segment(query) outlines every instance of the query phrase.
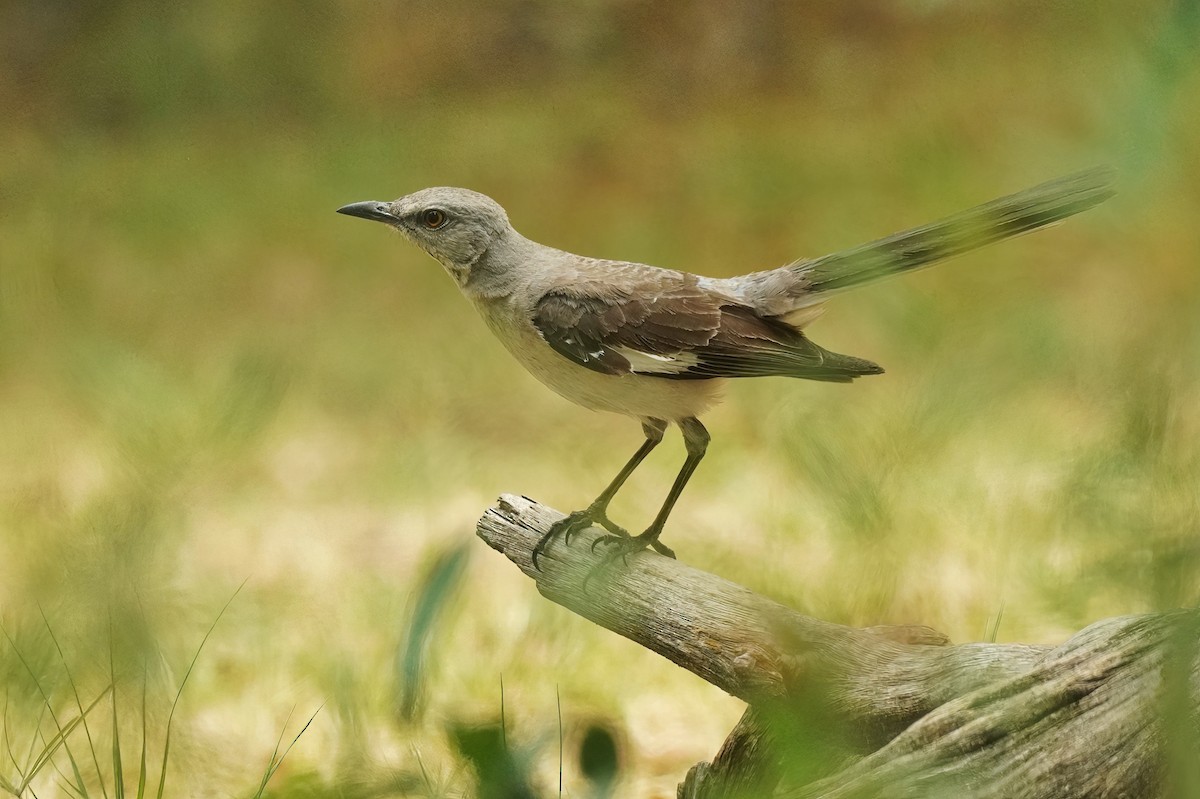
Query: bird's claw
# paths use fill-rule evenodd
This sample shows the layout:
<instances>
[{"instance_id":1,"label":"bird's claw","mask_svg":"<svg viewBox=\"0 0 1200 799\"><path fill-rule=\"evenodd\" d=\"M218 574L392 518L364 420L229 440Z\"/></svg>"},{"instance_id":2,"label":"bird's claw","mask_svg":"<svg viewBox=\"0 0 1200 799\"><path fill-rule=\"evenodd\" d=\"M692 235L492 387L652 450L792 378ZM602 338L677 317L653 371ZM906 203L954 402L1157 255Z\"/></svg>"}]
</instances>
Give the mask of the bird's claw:
<instances>
[{"instance_id":1,"label":"bird's claw","mask_svg":"<svg viewBox=\"0 0 1200 799\"><path fill-rule=\"evenodd\" d=\"M676 557L674 551L659 541L657 532L648 531L637 536L631 536L624 530L618 535L610 534L597 537L591 544L591 551L594 553L598 544L612 545L616 548L609 553L602 566L620 557L625 562L625 558L629 555L649 547L663 555L672 559Z\"/></svg>"},{"instance_id":2,"label":"bird's claw","mask_svg":"<svg viewBox=\"0 0 1200 799\"><path fill-rule=\"evenodd\" d=\"M619 535L611 534L602 535L594 539L590 547L590 552L595 553L597 545L604 544L616 544L630 537L627 535L623 537Z\"/></svg>"},{"instance_id":3,"label":"bird's claw","mask_svg":"<svg viewBox=\"0 0 1200 799\"><path fill-rule=\"evenodd\" d=\"M627 557L650 547L666 557L675 558L675 553L670 548L658 541L658 532L652 530L633 537L626 533L622 535L602 535L595 539L590 547L594 553L598 544L610 545L612 549L591 569L585 578L582 588L586 594L588 585L595 576L607 570L619 559L627 568L628 564Z\"/></svg>"},{"instance_id":4,"label":"bird's claw","mask_svg":"<svg viewBox=\"0 0 1200 799\"><path fill-rule=\"evenodd\" d=\"M659 531L651 529L635 537L608 518L604 507L594 505L587 509L573 512L554 523L534 546L531 557L534 568L541 571L538 561L553 540L561 536L564 544L569 545L572 536L594 525L598 524L608 532L597 537L590 546L590 551L595 553L598 544L614 545L614 549L604 557L593 573L610 565L619 558L627 565L627 556L649 547L666 557L675 558L675 552L658 540Z\"/></svg>"},{"instance_id":5,"label":"bird's claw","mask_svg":"<svg viewBox=\"0 0 1200 799\"><path fill-rule=\"evenodd\" d=\"M539 571L538 558L555 538L563 535L565 543L569 544L570 536L576 532L591 525L593 520L587 511L574 511L551 525L550 529L539 539L532 551L531 558L534 568Z\"/></svg>"},{"instance_id":6,"label":"bird's claw","mask_svg":"<svg viewBox=\"0 0 1200 799\"><path fill-rule=\"evenodd\" d=\"M554 539L562 535L564 545L569 545L572 536L598 523L610 534L604 537L630 538L630 534L622 528L609 520L603 508L594 506L585 510L575 511L554 523L546 533L539 539L532 552L531 558L534 568L540 571L538 560Z\"/></svg>"}]
</instances>

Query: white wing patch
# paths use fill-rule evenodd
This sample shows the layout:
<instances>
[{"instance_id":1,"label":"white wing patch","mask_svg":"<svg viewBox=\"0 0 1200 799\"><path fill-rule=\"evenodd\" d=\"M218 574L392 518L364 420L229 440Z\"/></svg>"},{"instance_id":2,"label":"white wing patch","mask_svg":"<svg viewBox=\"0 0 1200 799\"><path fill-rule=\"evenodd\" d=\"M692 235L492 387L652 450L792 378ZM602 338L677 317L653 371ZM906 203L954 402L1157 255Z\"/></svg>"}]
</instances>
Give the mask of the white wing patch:
<instances>
[{"instance_id":1,"label":"white wing patch","mask_svg":"<svg viewBox=\"0 0 1200 799\"><path fill-rule=\"evenodd\" d=\"M682 352L675 355L663 355L648 353L624 347L612 347L611 350L625 358L629 363L632 372L644 374L681 374L697 364L699 359L694 353Z\"/></svg>"}]
</instances>

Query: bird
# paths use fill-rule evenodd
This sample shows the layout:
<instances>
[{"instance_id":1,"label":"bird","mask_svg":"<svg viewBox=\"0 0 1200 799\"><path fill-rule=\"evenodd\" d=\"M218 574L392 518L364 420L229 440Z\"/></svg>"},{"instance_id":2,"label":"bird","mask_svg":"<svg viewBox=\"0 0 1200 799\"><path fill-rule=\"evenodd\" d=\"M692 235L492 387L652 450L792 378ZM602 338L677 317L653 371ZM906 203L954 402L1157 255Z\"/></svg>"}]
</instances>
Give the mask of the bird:
<instances>
[{"instance_id":1,"label":"bird","mask_svg":"<svg viewBox=\"0 0 1200 799\"><path fill-rule=\"evenodd\" d=\"M573 535L597 524L606 531L592 542L610 548L604 563L650 548L670 558L676 554L659 540L669 515L707 450L711 437L699 417L718 402L727 379L777 376L841 383L884 372L871 360L830 351L812 341L805 330L833 295L886 277L912 271L997 241L1038 229L1093 207L1114 194L1112 169L1099 166L1052 180L933 222L832 254L722 279L638 263L585 257L541 244L518 233L501 204L483 194L455 186L426 188L391 201L356 202L336 209L341 214L382 222L438 261L509 352L537 379L563 397L589 409L619 413L640 420L645 440L593 503L555 522L532 549L533 566L558 537L568 546ZM687 456L652 523L640 534L632 534L608 518L608 506L634 471L661 441L672 423L681 431Z\"/></svg>"}]
</instances>

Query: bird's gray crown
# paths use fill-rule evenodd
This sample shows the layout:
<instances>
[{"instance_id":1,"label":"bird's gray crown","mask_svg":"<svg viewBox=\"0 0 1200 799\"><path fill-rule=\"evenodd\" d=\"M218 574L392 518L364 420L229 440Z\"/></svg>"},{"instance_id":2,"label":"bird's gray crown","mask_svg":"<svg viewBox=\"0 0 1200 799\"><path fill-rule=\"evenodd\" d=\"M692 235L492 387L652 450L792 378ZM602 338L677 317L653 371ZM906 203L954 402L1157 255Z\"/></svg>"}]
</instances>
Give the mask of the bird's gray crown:
<instances>
[{"instance_id":1,"label":"bird's gray crown","mask_svg":"<svg viewBox=\"0 0 1200 799\"><path fill-rule=\"evenodd\" d=\"M431 187L413 193L400 198L391 203L393 213L398 216L410 215L429 209L438 209L450 214L453 219L474 221L499 230L507 228L509 224L508 216L503 208L495 201L486 195L469 189L454 187Z\"/></svg>"}]
</instances>

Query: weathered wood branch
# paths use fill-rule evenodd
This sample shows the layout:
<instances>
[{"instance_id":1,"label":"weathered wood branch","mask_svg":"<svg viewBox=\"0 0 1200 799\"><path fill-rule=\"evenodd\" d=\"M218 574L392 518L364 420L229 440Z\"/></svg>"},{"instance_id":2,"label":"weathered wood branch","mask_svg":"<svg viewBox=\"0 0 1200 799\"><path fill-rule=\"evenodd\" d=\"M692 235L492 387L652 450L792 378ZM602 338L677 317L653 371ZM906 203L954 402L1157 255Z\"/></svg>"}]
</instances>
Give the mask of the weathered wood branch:
<instances>
[{"instance_id":1,"label":"weathered wood branch","mask_svg":"<svg viewBox=\"0 0 1200 799\"><path fill-rule=\"evenodd\" d=\"M909 796L1048 797L1143 796L1161 793L1189 755L1200 761L1197 706L1200 700L1199 616L1189 611L1112 619L1090 626L1058 648L983 643L949 645L944 636L924 626L853 628L811 618L686 564L645 551L587 580L603 556L589 547L600 531L584 531L567 546L556 541L541 558L542 572L532 568L531 548L561 514L523 497L505 496L479 520L478 534L533 579L543 596L652 650L752 705L713 763L694 767L680 788L680 797L755 796Z\"/></svg>"}]
</instances>

